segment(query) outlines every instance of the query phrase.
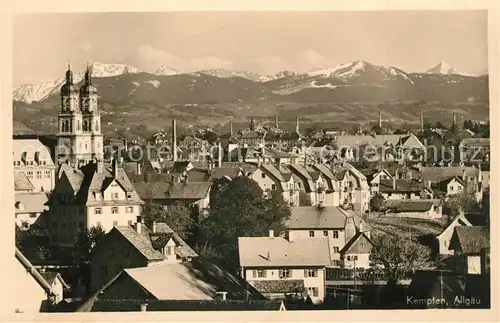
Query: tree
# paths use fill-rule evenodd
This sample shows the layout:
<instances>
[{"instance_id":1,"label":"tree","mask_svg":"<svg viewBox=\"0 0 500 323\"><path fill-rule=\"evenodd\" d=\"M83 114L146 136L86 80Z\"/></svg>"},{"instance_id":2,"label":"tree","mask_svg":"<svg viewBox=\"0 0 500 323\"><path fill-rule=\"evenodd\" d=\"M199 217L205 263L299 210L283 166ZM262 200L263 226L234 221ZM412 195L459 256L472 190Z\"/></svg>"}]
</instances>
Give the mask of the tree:
<instances>
[{"instance_id":1,"label":"tree","mask_svg":"<svg viewBox=\"0 0 500 323\"><path fill-rule=\"evenodd\" d=\"M274 230L278 233L284 229L284 223L290 216L290 209L279 191L271 191L266 195L254 180L244 177L238 177L229 182L217 181L212 188L211 197L210 214L201 222L200 229L199 246L210 245L212 249L212 254L218 255L217 260L221 261L230 269L238 269L238 256L237 243L238 237L266 236L269 230Z\"/></svg>"},{"instance_id":2,"label":"tree","mask_svg":"<svg viewBox=\"0 0 500 323\"><path fill-rule=\"evenodd\" d=\"M104 230L99 226L94 226L89 229L85 229L81 230L77 233L75 237L74 252L74 262L77 264L86 264L90 262L91 254L93 249L101 240L105 234Z\"/></svg>"},{"instance_id":3,"label":"tree","mask_svg":"<svg viewBox=\"0 0 500 323\"><path fill-rule=\"evenodd\" d=\"M146 225L151 226L153 222L164 222L182 238L185 239L192 233L194 222L191 211L183 202L176 202L167 206L155 203L152 200L148 200L142 209L141 215Z\"/></svg>"},{"instance_id":4,"label":"tree","mask_svg":"<svg viewBox=\"0 0 500 323\"><path fill-rule=\"evenodd\" d=\"M379 125L374 125L371 129L371 131L378 135L382 134L383 130Z\"/></svg>"},{"instance_id":5,"label":"tree","mask_svg":"<svg viewBox=\"0 0 500 323\"><path fill-rule=\"evenodd\" d=\"M431 254L431 250L427 247L400 236L395 236L388 234L374 237L374 244L370 256L371 261L373 265L381 265L383 266L388 278L388 284L394 284L400 279L412 274L417 270L424 268L429 263Z\"/></svg>"},{"instance_id":6,"label":"tree","mask_svg":"<svg viewBox=\"0 0 500 323\"><path fill-rule=\"evenodd\" d=\"M381 193L377 193L376 195L372 197L369 203L370 209L372 211L379 212L384 208L385 200Z\"/></svg>"}]
</instances>

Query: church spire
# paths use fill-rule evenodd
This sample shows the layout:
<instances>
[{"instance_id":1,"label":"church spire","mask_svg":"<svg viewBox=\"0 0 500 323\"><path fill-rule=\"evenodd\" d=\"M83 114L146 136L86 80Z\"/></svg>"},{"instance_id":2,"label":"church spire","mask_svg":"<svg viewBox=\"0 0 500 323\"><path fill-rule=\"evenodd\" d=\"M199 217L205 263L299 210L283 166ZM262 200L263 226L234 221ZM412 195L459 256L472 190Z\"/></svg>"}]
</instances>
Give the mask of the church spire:
<instances>
[{"instance_id":1,"label":"church spire","mask_svg":"<svg viewBox=\"0 0 500 323\"><path fill-rule=\"evenodd\" d=\"M71 63L69 59L68 61L68 69L66 73L66 83L71 84L73 84L73 74L71 70Z\"/></svg>"},{"instance_id":2,"label":"church spire","mask_svg":"<svg viewBox=\"0 0 500 323\"><path fill-rule=\"evenodd\" d=\"M250 124L250 129L251 131L255 131L256 126L255 122L255 118L252 116Z\"/></svg>"}]
</instances>

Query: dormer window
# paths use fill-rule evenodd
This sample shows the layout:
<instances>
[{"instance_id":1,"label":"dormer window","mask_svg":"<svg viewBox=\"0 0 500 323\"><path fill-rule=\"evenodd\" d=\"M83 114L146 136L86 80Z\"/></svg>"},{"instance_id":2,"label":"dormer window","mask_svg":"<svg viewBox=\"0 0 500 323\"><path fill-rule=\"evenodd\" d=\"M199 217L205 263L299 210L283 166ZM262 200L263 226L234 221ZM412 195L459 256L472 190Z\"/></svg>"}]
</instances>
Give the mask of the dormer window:
<instances>
[{"instance_id":1,"label":"dormer window","mask_svg":"<svg viewBox=\"0 0 500 323\"><path fill-rule=\"evenodd\" d=\"M24 204L21 202L17 202L16 201L15 206L18 210L24 210Z\"/></svg>"},{"instance_id":2,"label":"dormer window","mask_svg":"<svg viewBox=\"0 0 500 323\"><path fill-rule=\"evenodd\" d=\"M132 192L127 192L127 199L131 199L132 197Z\"/></svg>"}]
</instances>

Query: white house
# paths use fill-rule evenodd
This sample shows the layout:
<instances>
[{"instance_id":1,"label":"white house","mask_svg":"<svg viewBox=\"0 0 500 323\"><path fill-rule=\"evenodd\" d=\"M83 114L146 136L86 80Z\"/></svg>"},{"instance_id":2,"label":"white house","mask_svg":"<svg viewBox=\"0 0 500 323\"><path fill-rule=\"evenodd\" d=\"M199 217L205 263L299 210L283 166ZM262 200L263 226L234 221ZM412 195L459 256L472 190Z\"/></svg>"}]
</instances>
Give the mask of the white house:
<instances>
[{"instance_id":1,"label":"white house","mask_svg":"<svg viewBox=\"0 0 500 323\"><path fill-rule=\"evenodd\" d=\"M21 173L25 174L33 185L36 191L40 191L49 192L53 190L55 186L55 164L51 156L50 149L41 143L39 139L14 139L13 162L14 170L14 174Z\"/></svg>"},{"instance_id":2,"label":"white house","mask_svg":"<svg viewBox=\"0 0 500 323\"><path fill-rule=\"evenodd\" d=\"M372 240L363 232L357 232L355 236L351 238L351 239L340 251L342 263L342 268L348 268L352 269L357 268L364 268L366 269L371 267L370 260L370 255L373 245Z\"/></svg>"},{"instance_id":3,"label":"white house","mask_svg":"<svg viewBox=\"0 0 500 323\"><path fill-rule=\"evenodd\" d=\"M338 206L339 204L338 191L331 184L331 180L325 177L324 174L317 169L309 166L305 167L299 164L289 165L288 169L292 172L292 176L295 180L299 188L307 198L308 204L314 206L320 204L327 206Z\"/></svg>"},{"instance_id":4,"label":"white house","mask_svg":"<svg viewBox=\"0 0 500 323\"><path fill-rule=\"evenodd\" d=\"M125 225L132 225L140 214L143 202L122 168L118 168L117 161L113 160L111 169L104 168L104 165L100 163L88 164L80 170L73 169L65 171L59 180L49 201L50 213L49 229L50 241L51 245L62 245L71 246L74 242L74 238L78 231L85 228L89 229L95 226L101 227L105 232L109 232L114 226Z\"/></svg>"},{"instance_id":5,"label":"white house","mask_svg":"<svg viewBox=\"0 0 500 323\"><path fill-rule=\"evenodd\" d=\"M264 192L271 190L277 190L282 193L284 200L292 206L299 206L299 191L291 172L286 172L282 169L279 169L273 165L267 164L261 164L255 171L251 173L250 178L257 182Z\"/></svg>"},{"instance_id":6,"label":"white house","mask_svg":"<svg viewBox=\"0 0 500 323\"><path fill-rule=\"evenodd\" d=\"M325 293L325 268L331 264L328 241L325 237L301 239L296 239L291 236L287 239L280 237L275 237L272 230L268 237L242 237L238 238L239 259L242 277L265 296L271 299L291 297L302 298L309 296L314 303L320 303L324 301Z\"/></svg>"},{"instance_id":7,"label":"white house","mask_svg":"<svg viewBox=\"0 0 500 323\"><path fill-rule=\"evenodd\" d=\"M442 201L437 199L427 199L409 200L405 199L403 200L399 200L392 199L385 202L386 211L384 216L389 217L405 217L410 218L433 219L437 219L442 218Z\"/></svg>"},{"instance_id":8,"label":"white house","mask_svg":"<svg viewBox=\"0 0 500 323\"><path fill-rule=\"evenodd\" d=\"M302 239L322 237L328 238L329 250L332 261L332 266L339 268L342 264L340 250L355 236L357 232L363 232L370 238L370 226L366 223L356 214L349 210L343 210L341 207L303 206L301 207L293 207L291 210L291 217L287 220L286 225L288 229L288 234L291 239Z\"/></svg>"},{"instance_id":9,"label":"white house","mask_svg":"<svg viewBox=\"0 0 500 323\"><path fill-rule=\"evenodd\" d=\"M452 255L454 251L449 249L450 245L451 238L454 232L455 227L461 226L468 227L473 226L467 219L463 213L458 214L444 230L438 235L436 237L439 247L439 255Z\"/></svg>"},{"instance_id":10,"label":"white house","mask_svg":"<svg viewBox=\"0 0 500 323\"><path fill-rule=\"evenodd\" d=\"M28 228L36 222L40 216L44 211L48 210L48 206L44 205L48 202L48 195L44 192L35 192L31 193L15 193L15 221L17 225L21 228Z\"/></svg>"}]
</instances>

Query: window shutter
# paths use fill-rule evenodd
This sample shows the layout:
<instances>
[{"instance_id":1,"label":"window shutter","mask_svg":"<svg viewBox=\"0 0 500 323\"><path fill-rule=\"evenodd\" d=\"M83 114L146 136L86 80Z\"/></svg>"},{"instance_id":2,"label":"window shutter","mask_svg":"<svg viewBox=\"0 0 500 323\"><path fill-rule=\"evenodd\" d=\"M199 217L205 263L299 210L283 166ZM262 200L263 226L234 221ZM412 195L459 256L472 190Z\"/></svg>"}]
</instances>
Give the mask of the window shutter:
<instances>
[{"instance_id":1,"label":"window shutter","mask_svg":"<svg viewBox=\"0 0 500 323\"><path fill-rule=\"evenodd\" d=\"M304 277L308 277L308 276L307 273L308 275L308 271L306 268L304 271Z\"/></svg>"},{"instance_id":2,"label":"window shutter","mask_svg":"<svg viewBox=\"0 0 500 323\"><path fill-rule=\"evenodd\" d=\"M257 270L253 270L252 272L253 274L253 278L256 278L257 276Z\"/></svg>"},{"instance_id":3,"label":"window shutter","mask_svg":"<svg viewBox=\"0 0 500 323\"><path fill-rule=\"evenodd\" d=\"M263 278L266 278L267 276L267 270L263 270Z\"/></svg>"}]
</instances>

